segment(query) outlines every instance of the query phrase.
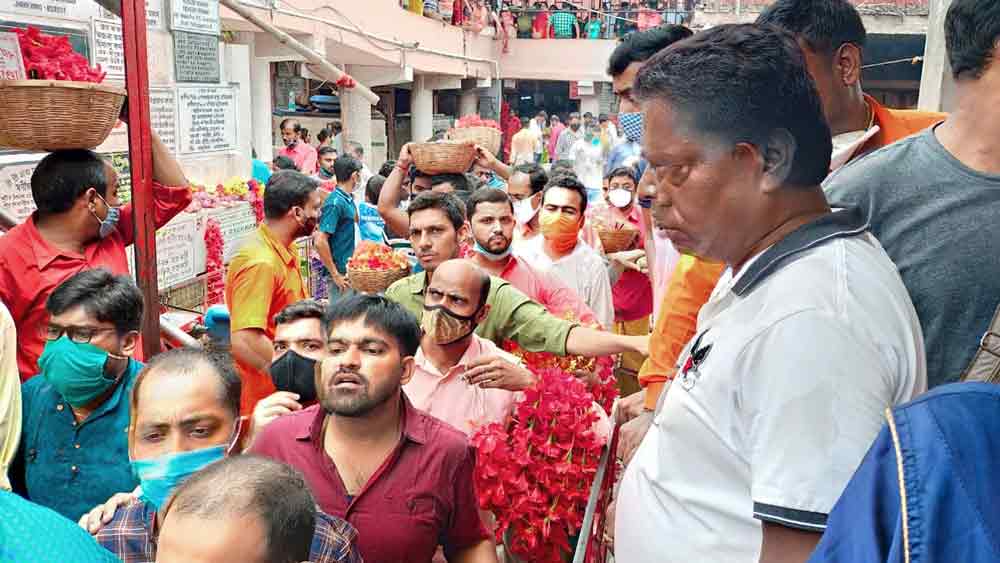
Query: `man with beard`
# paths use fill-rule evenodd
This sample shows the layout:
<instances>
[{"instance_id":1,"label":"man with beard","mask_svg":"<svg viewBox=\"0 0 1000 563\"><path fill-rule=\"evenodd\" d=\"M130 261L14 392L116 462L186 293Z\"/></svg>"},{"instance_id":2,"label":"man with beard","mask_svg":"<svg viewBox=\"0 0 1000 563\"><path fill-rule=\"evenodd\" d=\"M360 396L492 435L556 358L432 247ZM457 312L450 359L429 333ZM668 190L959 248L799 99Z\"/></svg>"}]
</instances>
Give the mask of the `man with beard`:
<instances>
[{"instance_id":1,"label":"man with beard","mask_svg":"<svg viewBox=\"0 0 1000 563\"><path fill-rule=\"evenodd\" d=\"M584 133L581 124L581 118L579 113L574 112L569 115L568 129L564 129L560 134L556 146L556 153L554 156L550 155L550 159L554 162L558 160L568 160L572 158L572 150L576 142L584 137Z\"/></svg>"},{"instance_id":2,"label":"man with beard","mask_svg":"<svg viewBox=\"0 0 1000 563\"><path fill-rule=\"evenodd\" d=\"M231 312L231 338L232 352L243 380L244 389L241 405L241 414L250 415L256 402L276 391L267 371L272 359L275 328L274 317L289 304L308 298L300 272L294 241L313 232L318 221L322 199L317 180L293 171L275 172L267 184L263 201L265 219L234 256L228 267L226 283L226 300Z\"/></svg>"},{"instance_id":3,"label":"man with beard","mask_svg":"<svg viewBox=\"0 0 1000 563\"><path fill-rule=\"evenodd\" d=\"M494 544L480 517L472 476L475 463L474 452L461 432L413 407L401 389L412 377L421 331L416 319L401 306L381 296L352 294L332 304L326 315L329 357L323 362L317 378L319 405L279 418L260 433L251 451L287 463L303 473L323 512L346 519L358 530L360 553L366 561L429 563L440 543L449 562L497 562Z\"/></svg>"},{"instance_id":4,"label":"man with beard","mask_svg":"<svg viewBox=\"0 0 1000 563\"><path fill-rule=\"evenodd\" d=\"M315 148L301 139L302 127L296 119L286 118L280 124L282 140L285 146L279 150L277 156L284 156L292 160L299 171L309 175L316 173L318 156ZM339 153L343 151L338 148Z\"/></svg>"}]
</instances>

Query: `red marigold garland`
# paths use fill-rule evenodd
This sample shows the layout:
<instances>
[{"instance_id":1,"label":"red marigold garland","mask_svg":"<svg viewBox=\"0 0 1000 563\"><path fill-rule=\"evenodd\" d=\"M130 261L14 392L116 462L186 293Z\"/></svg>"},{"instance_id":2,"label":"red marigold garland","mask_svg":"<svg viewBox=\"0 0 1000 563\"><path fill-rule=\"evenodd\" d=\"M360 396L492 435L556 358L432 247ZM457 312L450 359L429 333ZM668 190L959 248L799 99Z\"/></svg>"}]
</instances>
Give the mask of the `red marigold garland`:
<instances>
[{"instance_id":1,"label":"red marigold garland","mask_svg":"<svg viewBox=\"0 0 1000 563\"><path fill-rule=\"evenodd\" d=\"M534 368L539 383L524 392L526 397L517 405L508 425L496 423L481 428L470 439L477 451L477 464L474 475L481 508L493 512L497 519L496 537L500 542L509 529L510 535L509 548L513 554L533 562L561 563L564 554L571 553L570 538L580 532L589 491L606 438L594 434L592 428L597 419L592 407L591 395L580 380L558 368Z\"/></svg>"},{"instance_id":2,"label":"red marigold garland","mask_svg":"<svg viewBox=\"0 0 1000 563\"><path fill-rule=\"evenodd\" d=\"M204 238L206 247L206 294L205 303L206 307L224 302L225 280L225 267L223 263L223 256L224 242L219 221L214 218L207 218Z\"/></svg>"}]
</instances>

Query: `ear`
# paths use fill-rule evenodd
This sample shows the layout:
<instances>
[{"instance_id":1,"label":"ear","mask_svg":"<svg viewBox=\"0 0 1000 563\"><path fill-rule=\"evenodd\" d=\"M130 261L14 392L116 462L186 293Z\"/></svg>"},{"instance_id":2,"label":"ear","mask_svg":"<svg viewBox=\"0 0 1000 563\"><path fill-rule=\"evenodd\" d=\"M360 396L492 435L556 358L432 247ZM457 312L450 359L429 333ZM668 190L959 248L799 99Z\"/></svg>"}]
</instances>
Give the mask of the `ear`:
<instances>
[{"instance_id":1,"label":"ear","mask_svg":"<svg viewBox=\"0 0 1000 563\"><path fill-rule=\"evenodd\" d=\"M491 305L487 303L483 305L482 309L480 311L477 315L475 320L478 325L485 321L488 316L491 309Z\"/></svg>"},{"instance_id":2,"label":"ear","mask_svg":"<svg viewBox=\"0 0 1000 563\"><path fill-rule=\"evenodd\" d=\"M543 195L543 191L540 191L530 197L532 201L532 207L535 208L539 207L541 204Z\"/></svg>"},{"instance_id":3,"label":"ear","mask_svg":"<svg viewBox=\"0 0 1000 563\"><path fill-rule=\"evenodd\" d=\"M139 337L139 333L136 331L132 331L123 336L122 354L128 356L133 356L137 348Z\"/></svg>"},{"instance_id":4,"label":"ear","mask_svg":"<svg viewBox=\"0 0 1000 563\"><path fill-rule=\"evenodd\" d=\"M91 187L84 191L81 196L83 200L87 206L93 209L96 205L96 203L101 195L95 187Z\"/></svg>"},{"instance_id":5,"label":"ear","mask_svg":"<svg viewBox=\"0 0 1000 563\"><path fill-rule=\"evenodd\" d=\"M471 239L471 227L469 222L465 221L459 229L458 228L457 235L460 241L465 241Z\"/></svg>"},{"instance_id":6,"label":"ear","mask_svg":"<svg viewBox=\"0 0 1000 563\"><path fill-rule=\"evenodd\" d=\"M400 382L401 385L406 385L412 378L415 368L414 356L407 356L402 359L401 364L402 374Z\"/></svg>"},{"instance_id":7,"label":"ear","mask_svg":"<svg viewBox=\"0 0 1000 563\"><path fill-rule=\"evenodd\" d=\"M839 48L835 54L834 67L837 73L837 78L845 85L850 87L860 83L862 72L862 54L860 49L856 45L849 43L845 43Z\"/></svg>"},{"instance_id":8,"label":"ear","mask_svg":"<svg viewBox=\"0 0 1000 563\"><path fill-rule=\"evenodd\" d=\"M790 175L794 162L795 155L797 151L797 144L791 133L785 129L779 129L772 132L767 144L759 154L763 165L762 170L765 180L763 188L765 192L773 191L782 187Z\"/></svg>"}]
</instances>

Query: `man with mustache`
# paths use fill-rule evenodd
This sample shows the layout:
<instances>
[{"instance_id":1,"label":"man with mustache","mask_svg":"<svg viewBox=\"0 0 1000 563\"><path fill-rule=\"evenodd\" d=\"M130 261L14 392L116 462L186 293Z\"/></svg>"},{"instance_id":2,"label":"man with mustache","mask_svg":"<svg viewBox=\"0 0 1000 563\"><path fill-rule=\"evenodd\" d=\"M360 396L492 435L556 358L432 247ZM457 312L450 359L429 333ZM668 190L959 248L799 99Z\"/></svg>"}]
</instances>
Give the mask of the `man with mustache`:
<instances>
[{"instance_id":1,"label":"man with mustache","mask_svg":"<svg viewBox=\"0 0 1000 563\"><path fill-rule=\"evenodd\" d=\"M317 380L318 405L277 419L261 432L250 450L293 466L304 474L320 507L327 513L344 518L358 529L360 551L365 560L430 563L439 543L449 561L496 563L495 546L480 517L472 477L475 455L462 433L412 406L401 388L411 379L422 330L414 318L401 306L381 296L351 294L332 304L326 314L329 357L323 361Z\"/></svg>"}]
</instances>

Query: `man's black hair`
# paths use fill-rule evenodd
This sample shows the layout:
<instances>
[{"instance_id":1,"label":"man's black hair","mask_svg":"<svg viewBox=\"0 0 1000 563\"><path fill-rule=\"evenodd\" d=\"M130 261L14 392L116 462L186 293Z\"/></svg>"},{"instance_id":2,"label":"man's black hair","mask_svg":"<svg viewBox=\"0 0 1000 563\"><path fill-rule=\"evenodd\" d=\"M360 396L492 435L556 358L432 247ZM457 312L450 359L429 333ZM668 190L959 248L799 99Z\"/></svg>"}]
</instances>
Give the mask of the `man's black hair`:
<instances>
[{"instance_id":1,"label":"man's black hair","mask_svg":"<svg viewBox=\"0 0 1000 563\"><path fill-rule=\"evenodd\" d=\"M778 0L763 10L756 20L756 25L772 25L789 32L806 44L811 51L819 54L832 55L844 44L853 44L863 51L867 36L863 21L855 6L846 0Z\"/></svg>"},{"instance_id":2,"label":"man's black hair","mask_svg":"<svg viewBox=\"0 0 1000 563\"><path fill-rule=\"evenodd\" d=\"M1000 2L988 0L954 0L947 12L944 26L947 52L953 77L957 80L981 78L992 62L996 52L995 47L1000 38Z\"/></svg>"},{"instance_id":3,"label":"man's black hair","mask_svg":"<svg viewBox=\"0 0 1000 563\"><path fill-rule=\"evenodd\" d=\"M317 157L320 158L326 155L331 154L337 154L337 150L331 146L321 146L317 151Z\"/></svg>"},{"instance_id":4,"label":"man's black hair","mask_svg":"<svg viewBox=\"0 0 1000 563\"><path fill-rule=\"evenodd\" d=\"M328 139L333 137L334 133L328 128L322 128L317 134L317 138L318 142L322 144Z\"/></svg>"},{"instance_id":5,"label":"man's black hair","mask_svg":"<svg viewBox=\"0 0 1000 563\"><path fill-rule=\"evenodd\" d=\"M107 162L93 151L80 149L54 151L40 161L32 174L31 181L32 197L40 215L63 213L71 209L78 198L90 188L94 188L101 197L107 198L111 195L108 191Z\"/></svg>"},{"instance_id":6,"label":"man's black hair","mask_svg":"<svg viewBox=\"0 0 1000 563\"><path fill-rule=\"evenodd\" d=\"M466 208L470 222L476 211L476 207L481 203L504 203L508 204L513 212L513 204L510 197L502 190L490 188L485 188L474 191L466 202Z\"/></svg>"},{"instance_id":7,"label":"man's black hair","mask_svg":"<svg viewBox=\"0 0 1000 563\"><path fill-rule=\"evenodd\" d=\"M638 185L638 176L635 168L628 166L619 166L608 173L605 177L609 180L620 177L626 177L632 180L634 184Z\"/></svg>"},{"instance_id":8,"label":"man's black hair","mask_svg":"<svg viewBox=\"0 0 1000 563\"><path fill-rule=\"evenodd\" d=\"M277 155L273 160L274 167L278 170L282 170L299 171L293 160L289 157L282 155Z\"/></svg>"},{"instance_id":9,"label":"man's black hair","mask_svg":"<svg viewBox=\"0 0 1000 563\"><path fill-rule=\"evenodd\" d=\"M378 172L378 175L388 178L391 173L396 166L396 160L388 160L383 163Z\"/></svg>"},{"instance_id":10,"label":"man's black hair","mask_svg":"<svg viewBox=\"0 0 1000 563\"><path fill-rule=\"evenodd\" d=\"M266 185L263 200L265 216L269 219L278 219L285 216L293 207L304 207L308 201L310 196L320 185L318 181L297 171L281 170L273 173Z\"/></svg>"},{"instance_id":11,"label":"man's black hair","mask_svg":"<svg viewBox=\"0 0 1000 563\"><path fill-rule=\"evenodd\" d=\"M59 315L71 309L81 307L99 322L113 324L119 335L139 330L144 310L143 295L129 275L115 275L103 268L81 271L65 280L50 294L45 303L46 311L52 316Z\"/></svg>"},{"instance_id":12,"label":"man's black hair","mask_svg":"<svg viewBox=\"0 0 1000 563\"><path fill-rule=\"evenodd\" d=\"M225 520L238 521L248 515L256 517L264 530L263 543L268 563L296 563L309 560L317 518L316 502L304 477L297 469L266 457L246 454L227 457L210 465L193 475L179 486L165 510L164 523L171 517L190 517L212 521Z\"/></svg>"},{"instance_id":13,"label":"man's black hair","mask_svg":"<svg viewBox=\"0 0 1000 563\"><path fill-rule=\"evenodd\" d=\"M242 382L229 352L218 350L205 350L189 347L173 349L154 356L141 371L134 384L131 393L131 405L133 416L139 409L138 399L141 387L150 374L166 373L188 377L202 376L201 367L208 366L214 376L218 378L218 397L221 403L233 416L234 420L239 418L241 400Z\"/></svg>"},{"instance_id":14,"label":"man's black hair","mask_svg":"<svg viewBox=\"0 0 1000 563\"><path fill-rule=\"evenodd\" d=\"M415 356L420 343L421 331L417 319L401 305L381 295L368 295L355 293L343 297L331 303L327 310L325 321L329 334L337 324L364 318L365 326L376 329L388 337L396 340L402 357Z\"/></svg>"},{"instance_id":15,"label":"man's black hair","mask_svg":"<svg viewBox=\"0 0 1000 563\"><path fill-rule=\"evenodd\" d=\"M452 173L446 174L438 174L431 177L431 187L446 183L450 183L454 187L455 191L471 191L468 179L464 174Z\"/></svg>"},{"instance_id":16,"label":"man's black hair","mask_svg":"<svg viewBox=\"0 0 1000 563\"><path fill-rule=\"evenodd\" d=\"M299 320L308 319L315 319L322 320L324 315L324 308L320 303L312 299L304 299L287 306L278 313L274 318L274 324L277 325L289 324Z\"/></svg>"},{"instance_id":17,"label":"man's black hair","mask_svg":"<svg viewBox=\"0 0 1000 563\"><path fill-rule=\"evenodd\" d=\"M571 112L569 115L569 120L575 119L573 118L579 119L582 117L581 116L579 112Z\"/></svg>"},{"instance_id":18,"label":"man's black hair","mask_svg":"<svg viewBox=\"0 0 1000 563\"><path fill-rule=\"evenodd\" d=\"M338 119L334 119L329 125L329 128L333 131L334 135L342 133L343 128L342 121Z\"/></svg>"},{"instance_id":19,"label":"man's black hair","mask_svg":"<svg viewBox=\"0 0 1000 563\"><path fill-rule=\"evenodd\" d=\"M579 211L581 216L585 213L588 201L588 194L585 186L575 175L563 174L558 174L551 178L543 193L542 199L543 205L547 194L551 189L559 188L566 189L576 192L580 199Z\"/></svg>"},{"instance_id":20,"label":"man's black hair","mask_svg":"<svg viewBox=\"0 0 1000 563\"><path fill-rule=\"evenodd\" d=\"M359 162L353 157L349 155L341 155L334 161L334 171L335 177L338 183L342 183L348 181L354 173L362 171L361 163Z\"/></svg>"},{"instance_id":21,"label":"man's black hair","mask_svg":"<svg viewBox=\"0 0 1000 563\"><path fill-rule=\"evenodd\" d=\"M802 51L791 34L776 27L742 24L716 26L660 52L644 64L637 76L634 88L639 99L669 104L677 116L678 123L696 135L730 144L749 143L764 151L777 131L787 131L794 140L794 151L785 184L806 187L820 185L828 173L832 148L831 133L824 116L816 88L806 68Z\"/></svg>"},{"instance_id":22,"label":"man's black hair","mask_svg":"<svg viewBox=\"0 0 1000 563\"><path fill-rule=\"evenodd\" d=\"M415 198L411 202L407 209L408 216L411 218L417 212L429 209L436 209L445 213L453 227L457 230L464 224L466 216L464 203L455 195L451 194L428 191L420 194Z\"/></svg>"},{"instance_id":23,"label":"man's black hair","mask_svg":"<svg viewBox=\"0 0 1000 563\"><path fill-rule=\"evenodd\" d=\"M547 184L549 179L548 174L541 166L533 163L527 163L516 166L513 173L522 173L528 175L532 194L533 195L543 190Z\"/></svg>"},{"instance_id":24,"label":"man's black hair","mask_svg":"<svg viewBox=\"0 0 1000 563\"><path fill-rule=\"evenodd\" d=\"M387 178L381 175L373 175L368 181L365 187L365 196L366 202L372 205L377 205L381 190Z\"/></svg>"},{"instance_id":25,"label":"man's black hair","mask_svg":"<svg viewBox=\"0 0 1000 563\"><path fill-rule=\"evenodd\" d=\"M646 61L658 52L676 42L690 37L693 33L689 28L680 25L666 24L644 31L631 33L617 45L610 58L607 73L613 77L620 75L633 63Z\"/></svg>"},{"instance_id":26,"label":"man's black hair","mask_svg":"<svg viewBox=\"0 0 1000 563\"><path fill-rule=\"evenodd\" d=\"M573 172L574 168L574 161L566 159L556 160L551 166L550 169L550 175L554 175L560 171L564 171Z\"/></svg>"},{"instance_id":27,"label":"man's black hair","mask_svg":"<svg viewBox=\"0 0 1000 563\"><path fill-rule=\"evenodd\" d=\"M301 125L297 119L293 118L285 118L280 122L279 126L279 130L283 131L288 123L293 123L293 131L296 133L300 133L302 129Z\"/></svg>"}]
</instances>

